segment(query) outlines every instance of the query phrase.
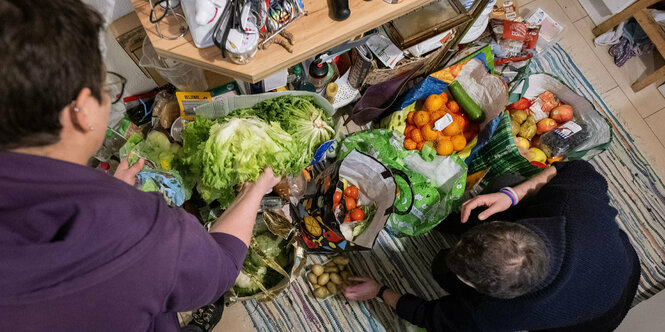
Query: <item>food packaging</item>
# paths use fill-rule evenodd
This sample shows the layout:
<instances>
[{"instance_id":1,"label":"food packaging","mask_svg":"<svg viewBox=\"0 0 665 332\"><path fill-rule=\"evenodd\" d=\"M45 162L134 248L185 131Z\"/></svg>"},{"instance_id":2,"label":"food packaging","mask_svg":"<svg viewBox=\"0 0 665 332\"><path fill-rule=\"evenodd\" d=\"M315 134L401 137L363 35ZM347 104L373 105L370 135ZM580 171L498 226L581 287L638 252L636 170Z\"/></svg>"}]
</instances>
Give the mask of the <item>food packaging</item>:
<instances>
[{"instance_id":1,"label":"food packaging","mask_svg":"<svg viewBox=\"0 0 665 332\"><path fill-rule=\"evenodd\" d=\"M490 14L490 19L499 19L506 20L504 19L514 20L519 16L517 15L518 9L518 4L517 0L498 0L494 5L492 12Z\"/></svg>"},{"instance_id":2,"label":"food packaging","mask_svg":"<svg viewBox=\"0 0 665 332\"><path fill-rule=\"evenodd\" d=\"M248 23L252 28L250 32L244 31L237 29L230 29L227 39L225 47L230 60L237 64L245 64L249 63L256 53L258 49L259 39L258 29L256 27L253 23Z\"/></svg>"},{"instance_id":3,"label":"food packaging","mask_svg":"<svg viewBox=\"0 0 665 332\"><path fill-rule=\"evenodd\" d=\"M555 129L542 135L540 139L540 149L546 154L548 158L561 157L565 157L572 151L585 142L589 136L589 132L586 125L582 123L579 124L574 121L568 121Z\"/></svg>"}]
</instances>

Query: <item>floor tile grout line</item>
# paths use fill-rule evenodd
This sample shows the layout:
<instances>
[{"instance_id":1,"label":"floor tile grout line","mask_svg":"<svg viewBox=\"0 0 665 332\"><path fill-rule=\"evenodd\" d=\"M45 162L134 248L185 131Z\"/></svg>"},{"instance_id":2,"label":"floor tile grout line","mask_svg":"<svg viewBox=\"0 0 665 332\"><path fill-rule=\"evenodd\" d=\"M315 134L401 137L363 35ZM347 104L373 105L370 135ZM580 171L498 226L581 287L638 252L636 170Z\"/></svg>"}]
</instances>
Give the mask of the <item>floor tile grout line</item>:
<instances>
[{"instance_id":1,"label":"floor tile grout line","mask_svg":"<svg viewBox=\"0 0 665 332\"><path fill-rule=\"evenodd\" d=\"M652 114L644 118L643 118L649 129L652 132L659 142L663 147L665 150L665 141L661 140L652 127L649 123L651 123L646 119L662 111L664 111L665 113L665 107L660 110L659 110Z\"/></svg>"},{"instance_id":2,"label":"floor tile grout line","mask_svg":"<svg viewBox=\"0 0 665 332\"><path fill-rule=\"evenodd\" d=\"M591 18L587 15L583 17L578 19L579 20L577 20L571 23L573 23L573 26L578 22L586 18L590 18L589 19Z\"/></svg>"},{"instance_id":3,"label":"floor tile grout line","mask_svg":"<svg viewBox=\"0 0 665 332\"><path fill-rule=\"evenodd\" d=\"M612 79L615 83L622 91L626 96L633 107L637 110L638 109L633 102L633 100L628 96L631 91L634 96L636 94L630 86L625 89L619 85L618 79L614 76L612 71L606 66L604 64L600 59L599 54L598 56L594 50L594 54L601 64L607 71ZM589 42L586 38L583 38L589 47L593 50L597 48L593 42L594 41ZM644 119L658 112L659 110L644 116L638 110L638 114ZM580 21L584 18L583 18L573 23L577 31L581 36L581 32L575 24ZM585 18L587 18L589 16L587 15ZM607 91L612 90L611 88ZM617 69L620 67L616 67Z\"/></svg>"},{"instance_id":4,"label":"floor tile grout line","mask_svg":"<svg viewBox=\"0 0 665 332\"><path fill-rule=\"evenodd\" d=\"M643 116L643 119L645 119L652 116L661 111L665 110L665 107L659 110L657 110L651 113L646 115L647 116ZM665 97L664 95L663 97Z\"/></svg>"},{"instance_id":5,"label":"floor tile grout line","mask_svg":"<svg viewBox=\"0 0 665 332\"><path fill-rule=\"evenodd\" d=\"M662 149L665 150L665 145L655 133L653 129L646 120L647 119L642 118L641 121L642 120L648 129L653 135L661 146ZM640 113L627 96L625 91L619 86L615 87L618 88L621 92L626 101L634 108L637 114L641 117ZM624 122L624 127L626 127L626 131L628 135L632 137L632 136L637 135L632 132L632 130L628 130L628 129L625 123ZM612 111L616 112L617 111L610 108L610 111ZM639 150L640 152L644 154L643 150ZM608 92L614 90L614 88L608 91ZM665 111L665 108L661 109ZM648 163L651 165L651 162ZM602 95L601 98L603 97ZM608 107L609 109L609 104Z\"/></svg>"},{"instance_id":6,"label":"floor tile grout line","mask_svg":"<svg viewBox=\"0 0 665 332\"><path fill-rule=\"evenodd\" d=\"M609 69L603 63L599 57L594 50L596 44L589 44L589 43L581 32L575 24L577 21L572 24L572 27L584 41L590 49L592 54L596 59L603 69L605 69L610 78L614 82L614 87L609 88L605 91L598 89L594 86L594 88L600 93L605 93L612 90L616 87L620 87L617 81L612 74ZM583 18L578 21L585 19ZM585 16L585 18L587 17L589 16Z\"/></svg>"}]
</instances>

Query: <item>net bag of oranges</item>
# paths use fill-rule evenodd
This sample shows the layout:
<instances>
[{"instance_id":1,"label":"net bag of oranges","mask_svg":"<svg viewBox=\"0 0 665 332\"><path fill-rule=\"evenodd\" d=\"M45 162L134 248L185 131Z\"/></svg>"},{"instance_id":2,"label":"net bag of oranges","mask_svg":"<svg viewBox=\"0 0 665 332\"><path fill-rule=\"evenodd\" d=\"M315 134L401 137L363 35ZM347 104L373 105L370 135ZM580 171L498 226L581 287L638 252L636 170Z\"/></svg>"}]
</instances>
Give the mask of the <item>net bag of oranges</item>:
<instances>
[{"instance_id":1,"label":"net bag of oranges","mask_svg":"<svg viewBox=\"0 0 665 332\"><path fill-rule=\"evenodd\" d=\"M481 50L458 63L430 75L405 94L400 110L381 120L381 127L396 131L404 135L403 145L406 150L419 150L424 157L431 154L446 156L454 154L463 159L468 157L472 148L476 145L478 134L494 115L500 113L494 110L496 104L504 103L507 98L507 90L502 79L493 74L491 52ZM466 91L475 92L473 98ZM486 99L479 98L478 94Z\"/></svg>"}]
</instances>

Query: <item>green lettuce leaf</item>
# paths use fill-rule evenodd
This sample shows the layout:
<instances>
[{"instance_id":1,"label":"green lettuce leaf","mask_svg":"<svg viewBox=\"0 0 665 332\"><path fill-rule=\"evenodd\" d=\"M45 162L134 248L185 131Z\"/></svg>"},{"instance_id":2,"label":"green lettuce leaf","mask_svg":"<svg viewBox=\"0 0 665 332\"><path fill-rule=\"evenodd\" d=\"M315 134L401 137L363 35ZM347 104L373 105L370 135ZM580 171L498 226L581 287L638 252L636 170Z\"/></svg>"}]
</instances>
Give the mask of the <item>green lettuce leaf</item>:
<instances>
[{"instance_id":1,"label":"green lettuce leaf","mask_svg":"<svg viewBox=\"0 0 665 332\"><path fill-rule=\"evenodd\" d=\"M269 124L256 118L233 118L220 121L211 126L209 138L200 144L198 150L192 155L186 157L185 165L192 165L195 173L200 172L200 183L197 187L205 200L219 199L223 209L227 207L235 196L233 187L248 181L255 181L262 172L265 166L271 167L278 176L289 174L296 175L299 171L293 161L298 155L297 147L290 135L285 132L276 124Z\"/></svg>"}]
</instances>

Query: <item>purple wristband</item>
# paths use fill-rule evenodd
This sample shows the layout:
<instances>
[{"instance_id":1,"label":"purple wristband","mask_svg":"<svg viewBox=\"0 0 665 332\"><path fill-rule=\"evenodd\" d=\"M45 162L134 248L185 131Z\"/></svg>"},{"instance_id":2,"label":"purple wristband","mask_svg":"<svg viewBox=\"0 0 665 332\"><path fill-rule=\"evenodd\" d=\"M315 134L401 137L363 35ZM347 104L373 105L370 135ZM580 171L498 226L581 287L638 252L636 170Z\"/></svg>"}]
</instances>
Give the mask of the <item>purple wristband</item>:
<instances>
[{"instance_id":1,"label":"purple wristband","mask_svg":"<svg viewBox=\"0 0 665 332\"><path fill-rule=\"evenodd\" d=\"M506 195L510 198L512 205L510 206L514 206L516 205L518 201L516 193L510 188L506 187L500 190L500 192L505 194Z\"/></svg>"}]
</instances>

